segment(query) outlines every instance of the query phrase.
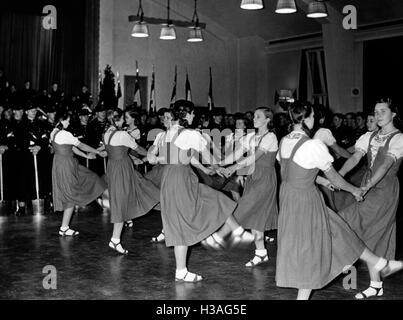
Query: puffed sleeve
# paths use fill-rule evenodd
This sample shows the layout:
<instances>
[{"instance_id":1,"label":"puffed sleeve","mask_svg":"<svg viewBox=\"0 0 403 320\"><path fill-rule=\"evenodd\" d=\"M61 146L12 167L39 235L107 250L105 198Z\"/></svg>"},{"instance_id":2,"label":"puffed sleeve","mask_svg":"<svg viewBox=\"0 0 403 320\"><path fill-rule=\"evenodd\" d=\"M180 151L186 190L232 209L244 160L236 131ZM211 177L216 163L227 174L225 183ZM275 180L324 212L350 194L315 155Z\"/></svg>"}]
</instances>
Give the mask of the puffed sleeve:
<instances>
[{"instance_id":1,"label":"puffed sleeve","mask_svg":"<svg viewBox=\"0 0 403 320\"><path fill-rule=\"evenodd\" d=\"M132 149L135 150L138 146L135 140L130 134L125 131L121 131L120 133L119 131L119 144L122 145L123 145Z\"/></svg>"},{"instance_id":2,"label":"puffed sleeve","mask_svg":"<svg viewBox=\"0 0 403 320\"><path fill-rule=\"evenodd\" d=\"M61 132L60 131L56 137L57 141L58 139L57 143L78 146L80 143L79 139L73 136L73 134L67 131L63 130Z\"/></svg>"},{"instance_id":3,"label":"puffed sleeve","mask_svg":"<svg viewBox=\"0 0 403 320\"><path fill-rule=\"evenodd\" d=\"M314 139L318 139L322 141L325 145L329 147L336 143L336 140L329 129L324 128L320 128L316 133L314 137Z\"/></svg>"},{"instance_id":4,"label":"puffed sleeve","mask_svg":"<svg viewBox=\"0 0 403 320\"><path fill-rule=\"evenodd\" d=\"M162 142L163 137L165 133L166 132L162 132L158 133L154 141L153 145L157 147L159 147Z\"/></svg>"},{"instance_id":5,"label":"puffed sleeve","mask_svg":"<svg viewBox=\"0 0 403 320\"><path fill-rule=\"evenodd\" d=\"M323 171L327 171L331 167L334 160L324 143L318 139L313 139L305 142L295 154L293 161L305 169L312 169L317 168Z\"/></svg>"},{"instance_id":6,"label":"puffed sleeve","mask_svg":"<svg viewBox=\"0 0 403 320\"><path fill-rule=\"evenodd\" d=\"M239 143L240 147L241 147L246 151L252 149L250 148L254 148L255 133L253 132L251 133L249 133L245 136L240 139L239 138Z\"/></svg>"},{"instance_id":7,"label":"puffed sleeve","mask_svg":"<svg viewBox=\"0 0 403 320\"><path fill-rule=\"evenodd\" d=\"M403 157L403 134L401 133L397 134L391 139L389 146L389 150L388 148L387 154L391 156L395 159L395 161Z\"/></svg>"},{"instance_id":8,"label":"puffed sleeve","mask_svg":"<svg viewBox=\"0 0 403 320\"><path fill-rule=\"evenodd\" d=\"M175 145L179 148L183 150L186 150L193 149L199 152L204 151L207 147L207 142L198 131L194 130L185 130L180 133L180 134L175 141Z\"/></svg>"},{"instance_id":9,"label":"puffed sleeve","mask_svg":"<svg viewBox=\"0 0 403 320\"><path fill-rule=\"evenodd\" d=\"M259 145L259 149L260 149L265 152L277 152L278 150L278 143L276 135L272 133L269 133L263 137L262 140Z\"/></svg>"},{"instance_id":10,"label":"puffed sleeve","mask_svg":"<svg viewBox=\"0 0 403 320\"><path fill-rule=\"evenodd\" d=\"M141 138L141 134L139 129L136 129L132 131L131 130L130 134L135 140L139 140Z\"/></svg>"},{"instance_id":11,"label":"puffed sleeve","mask_svg":"<svg viewBox=\"0 0 403 320\"><path fill-rule=\"evenodd\" d=\"M367 153L371 136L374 133L370 132L367 132L358 139L355 145L355 151L358 151L364 154L364 155Z\"/></svg>"}]
</instances>

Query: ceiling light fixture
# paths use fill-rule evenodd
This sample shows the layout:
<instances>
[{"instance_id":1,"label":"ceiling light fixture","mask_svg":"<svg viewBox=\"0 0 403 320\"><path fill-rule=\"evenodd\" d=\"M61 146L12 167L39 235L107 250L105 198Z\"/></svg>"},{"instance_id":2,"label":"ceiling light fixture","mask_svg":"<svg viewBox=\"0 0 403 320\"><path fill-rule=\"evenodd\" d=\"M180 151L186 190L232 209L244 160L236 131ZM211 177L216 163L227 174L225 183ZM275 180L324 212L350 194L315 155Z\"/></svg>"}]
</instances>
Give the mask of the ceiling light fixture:
<instances>
[{"instance_id":1,"label":"ceiling light fixture","mask_svg":"<svg viewBox=\"0 0 403 320\"><path fill-rule=\"evenodd\" d=\"M289 14L297 12L297 8L294 0L278 0L275 12L279 14Z\"/></svg>"},{"instance_id":2,"label":"ceiling light fixture","mask_svg":"<svg viewBox=\"0 0 403 320\"><path fill-rule=\"evenodd\" d=\"M132 32L132 37L140 37L142 38L149 37L149 33L147 24L144 20L144 14L142 6L142 0L139 0L139 8L136 16L138 19L135 23Z\"/></svg>"},{"instance_id":3,"label":"ceiling light fixture","mask_svg":"<svg viewBox=\"0 0 403 320\"><path fill-rule=\"evenodd\" d=\"M241 3L240 7L243 9L248 10L258 10L263 8L264 7L263 2L263 0L242 0Z\"/></svg>"},{"instance_id":4,"label":"ceiling light fixture","mask_svg":"<svg viewBox=\"0 0 403 320\"><path fill-rule=\"evenodd\" d=\"M167 21L163 26L161 29L160 38L162 40L175 40L176 38L176 32L171 20L170 19L170 0L167 0Z\"/></svg>"},{"instance_id":5,"label":"ceiling light fixture","mask_svg":"<svg viewBox=\"0 0 403 320\"><path fill-rule=\"evenodd\" d=\"M323 0L316 0L309 3L307 18L324 18L328 16L327 7Z\"/></svg>"},{"instance_id":6,"label":"ceiling light fixture","mask_svg":"<svg viewBox=\"0 0 403 320\"><path fill-rule=\"evenodd\" d=\"M200 27L199 26L199 19L197 13L197 0L195 0L195 6L194 13L192 19L192 23L195 24L191 28L189 32L189 36L187 40L189 42L202 42L203 40L202 31Z\"/></svg>"}]
</instances>

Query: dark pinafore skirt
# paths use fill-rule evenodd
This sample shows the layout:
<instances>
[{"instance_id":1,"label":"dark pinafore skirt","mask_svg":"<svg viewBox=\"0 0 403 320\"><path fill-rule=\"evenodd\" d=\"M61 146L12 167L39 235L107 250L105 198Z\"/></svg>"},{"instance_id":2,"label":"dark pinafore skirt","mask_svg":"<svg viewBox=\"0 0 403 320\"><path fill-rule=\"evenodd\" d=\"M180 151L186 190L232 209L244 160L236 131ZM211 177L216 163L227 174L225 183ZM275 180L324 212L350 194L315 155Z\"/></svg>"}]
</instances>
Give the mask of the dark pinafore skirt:
<instances>
[{"instance_id":1,"label":"dark pinafore skirt","mask_svg":"<svg viewBox=\"0 0 403 320\"><path fill-rule=\"evenodd\" d=\"M160 191L152 182L146 179L136 170L132 161L128 153L128 147L124 146L111 146L110 141L106 144L106 148L108 155L107 180L110 198L111 218L111 223L119 223L140 217L146 214L159 203ZM115 134L111 133L110 139Z\"/></svg>"},{"instance_id":2,"label":"dark pinafore skirt","mask_svg":"<svg viewBox=\"0 0 403 320\"><path fill-rule=\"evenodd\" d=\"M53 141L52 144L55 152L53 160L52 173L52 182L53 202L55 211L62 211L66 209L74 207L76 205L85 206L98 198L106 190L107 186L105 182L96 174L83 166L79 165L78 161L74 156L72 150L73 145L59 145Z\"/></svg>"},{"instance_id":3,"label":"dark pinafore skirt","mask_svg":"<svg viewBox=\"0 0 403 320\"><path fill-rule=\"evenodd\" d=\"M267 230L277 229L278 214L277 197L277 179L275 170L276 152L268 152L261 157L255 164L255 167L253 173L247 177L243 194L238 202L238 206L235 211L234 214L235 219L246 229L252 229L263 232Z\"/></svg>"},{"instance_id":4,"label":"dark pinafore skirt","mask_svg":"<svg viewBox=\"0 0 403 320\"><path fill-rule=\"evenodd\" d=\"M175 146L172 140L170 152L178 157L171 156L168 164L164 165L161 186L161 211L163 226L166 238L166 246L191 246L203 240L221 227L233 212L237 204L224 194L206 185L199 183L198 177L194 172L189 164L190 158L188 151L181 150Z\"/></svg>"},{"instance_id":5,"label":"dark pinafore skirt","mask_svg":"<svg viewBox=\"0 0 403 320\"><path fill-rule=\"evenodd\" d=\"M346 222L335 213L326 207L323 196L315 185L315 180L319 170L315 169L308 170L301 167L292 161L296 151L309 138L302 138L295 147L289 159L281 159L281 165L282 181L280 191L280 205L278 225L278 243L276 273L276 284L280 287L289 287L301 289L320 289L330 282L355 262L361 255L366 247L363 243L349 227Z\"/></svg>"}]
</instances>

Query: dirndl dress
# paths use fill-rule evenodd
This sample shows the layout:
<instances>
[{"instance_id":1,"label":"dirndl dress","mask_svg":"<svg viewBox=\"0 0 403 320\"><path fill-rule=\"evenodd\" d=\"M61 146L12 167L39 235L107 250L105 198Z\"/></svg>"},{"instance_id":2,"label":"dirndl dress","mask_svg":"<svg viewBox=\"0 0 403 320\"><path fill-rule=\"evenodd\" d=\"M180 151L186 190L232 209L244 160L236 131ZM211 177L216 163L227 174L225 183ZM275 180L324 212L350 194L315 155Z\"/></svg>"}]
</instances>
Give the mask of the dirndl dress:
<instances>
[{"instance_id":1,"label":"dirndl dress","mask_svg":"<svg viewBox=\"0 0 403 320\"><path fill-rule=\"evenodd\" d=\"M399 194L400 190L399 181L397 175L402 159L401 157L391 167L379 183L369 190L362 202L356 202L340 211L339 214L350 226L371 251L377 255L389 259L395 259L396 243L396 214L399 202ZM393 137L400 132L398 131L389 136L383 147L379 148L373 164L366 172L361 185L364 186L367 182L383 163L388 151L390 142ZM368 159L368 163L371 163L371 142L378 132L374 132L371 137L367 154Z\"/></svg>"},{"instance_id":2,"label":"dirndl dress","mask_svg":"<svg viewBox=\"0 0 403 320\"><path fill-rule=\"evenodd\" d=\"M106 174L110 198L111 219L111 223L119 223L140 217L146 214L159 203L160 191L153 183L145 178L136 170L132 161L128 153L129 149L127 146L112 146L110 142L114 135L120 131L116 130L110 134L108 141L105 145L108 156L107 174Z\"/></svg>"},{"instance_id":3,"label":"dirndl dress","mask_svg":"<svg viewBox=\"0 0 403 320\"><path fill-rule=\"evenodd\" d=\"M54 155L52 169L52 189L54 209L56 211L62 211L66 209L74 207L76 205L85 206L98 198L106 190L107 186L105 182L96 174L83 166L79 165L78 161L74 156L72 149L73 145L63 145L55 143L55 138L60 131L55 133L52 141L52 145L54 149Z\"/></svg>"},{"instance_id":4,"label":"dirndl dress","mask_svg":"<svg viewBox=\"0 0 403 320\"><path fill-rule=\"evenodd\" d=\"M198 178L189 164L191 157L191 149L185 150L178 148L174 142L184 131L179 129L177 136L171 141L171 153L176 154L181 161L174 160L174 156L169 164L164 165L161 186L161 212L164 232L165 232L167 246L191 246L203 240L221 227L233 212L236 206L235 202L221 192L199 182Z\"/></svg>"},{"instance_id":5,"label":"dirndl dress","mask_svg":"<svg viewBox=\"0 0 403 320\"><path fill-rule=\"evenodd\" d=\"M309 138L304 136L295 146L289 159L281 158L281 144L280 148L280 157L282 182L280 189L280 208L278 226L278 243L276 273L276 284L280 287L289 287L301 289L319 289L323 287L352 265L361 255L365 248L364 244L349 227L346 222L335 213L326 207L323 197L314 182L320 169L304 169L292 160L296 152Z\"/></svg>"}]
</instances>

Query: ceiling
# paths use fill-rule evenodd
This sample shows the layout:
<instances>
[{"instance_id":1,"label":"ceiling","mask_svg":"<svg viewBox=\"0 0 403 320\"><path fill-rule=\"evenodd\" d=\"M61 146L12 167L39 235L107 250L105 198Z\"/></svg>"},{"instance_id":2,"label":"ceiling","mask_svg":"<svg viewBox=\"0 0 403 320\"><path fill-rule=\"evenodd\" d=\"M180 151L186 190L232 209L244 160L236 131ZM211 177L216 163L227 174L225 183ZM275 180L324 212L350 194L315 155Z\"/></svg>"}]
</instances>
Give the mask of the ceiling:
<instances>
[{"instance_id":1,"label":"ceiling","mask_svg":"<svg viewBox=\"0 0 403 320\"><path fill-rule=\"evenodd\" d=\"M322 19L322 21L306 18L306 13L308 0L296 0L298 12L290 15L284 15L276 14L275 11L277 0L264 0L265 9L254 11L244 10L240 8L240 0L198 0L198 14L206 16L213 20L237 37L245 37L257 35L266 40L271 40L282 39L312 33L321 32L321 23L327 23ZM326 5L332 5L341 15L344 6L349 4L353 5L357 8L358 22L359 26L392 20L403 19L403 0L328 0ZM176 1L185 1L183 0L173 0L172 4Z\"/></svg>"}]
</instances>

